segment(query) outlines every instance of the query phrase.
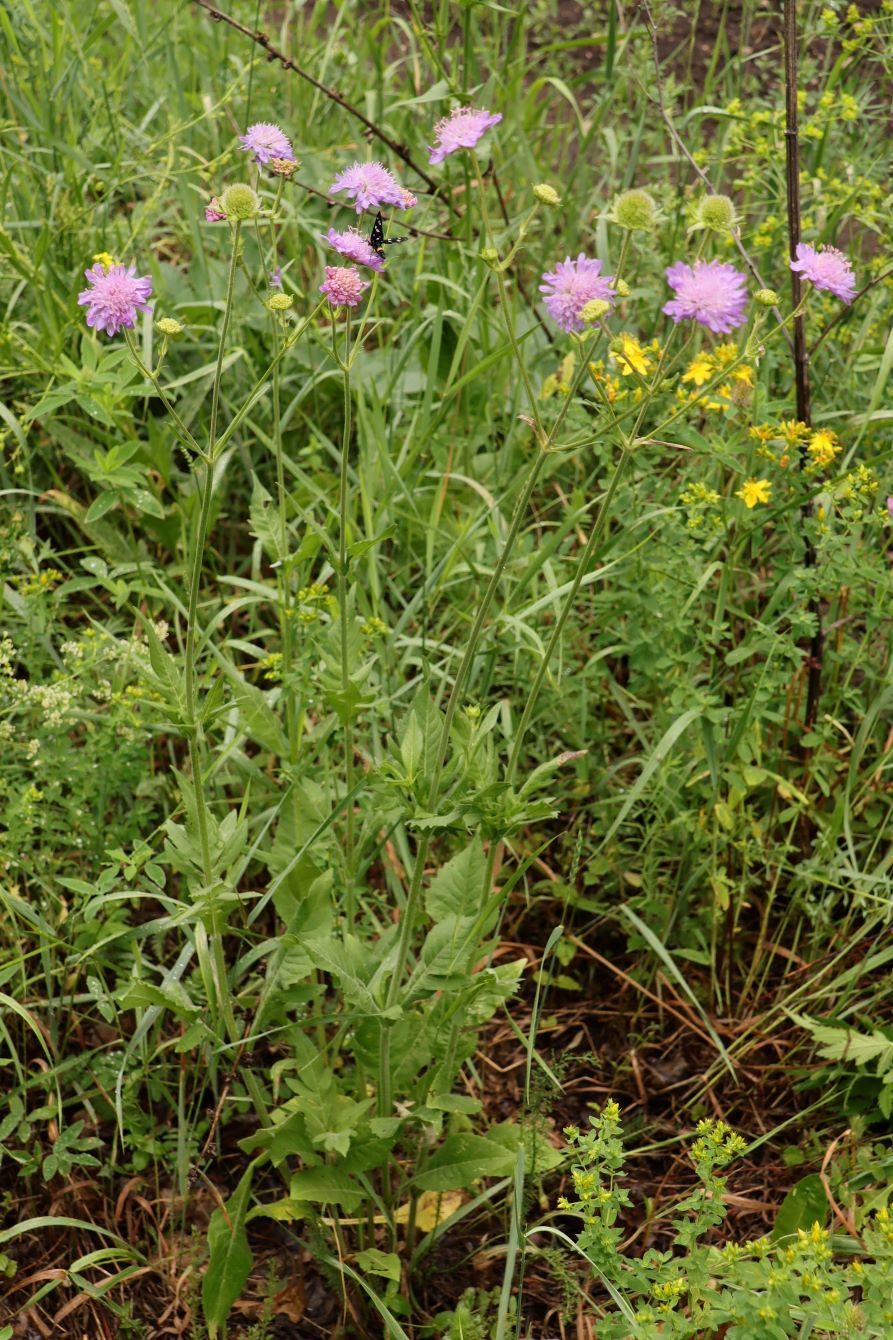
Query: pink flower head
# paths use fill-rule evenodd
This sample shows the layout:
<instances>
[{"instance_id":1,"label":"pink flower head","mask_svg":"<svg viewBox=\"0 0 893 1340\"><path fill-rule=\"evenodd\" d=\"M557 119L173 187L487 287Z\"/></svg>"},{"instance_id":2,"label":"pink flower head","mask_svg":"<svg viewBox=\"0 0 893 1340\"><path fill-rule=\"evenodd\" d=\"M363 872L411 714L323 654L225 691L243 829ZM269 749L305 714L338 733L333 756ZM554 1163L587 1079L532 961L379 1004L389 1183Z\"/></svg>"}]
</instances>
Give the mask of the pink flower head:
<instances>
[{"instance_id":1,"label":"pink flower head","mask_svg":"<svg viewBox=\"0 0 893 1340\"><path fill-rule=\"evenodd\" d=\"M291 143L280 127L272 123L260 122L250 126L247 133L239 137L243 150L254 154L254 162L263 165L276 158L294 162L295 156Z\"/></svg>"},{"instance_id":2,"label":"pink flower head","mask_svg":"<svg viewBox=\"0 0 893 1340\"><path fill-rule=\"evenodd\" d=\"M353 308L360 303L363 291L369 287L369 282L362 279L358 271L351 267L325 267L326 279L318 291L324 293L333 307L343 306Z\"/></svg>"},{"instance_id":3,"label":"pink flower head","mask_svg":"<svg viewBox=\"0 0 893 1340\"><path fill-rule=\"evenodd\" d=\"M97 264L84 272L90 286L79 294L78 304L88 306L87 325L113 336L122 328L132 328L135 324L138 311L153 311L147 301L152 291L151 277L136 277L135 266L126 267L122 264L112 265L106 270L102 264Z\"/></svg>"},{"instance_id":4,"label":"pink flower head","mask_svg":"<svg viewBox=\"0 0 893 1340\"><path fill-rule=\"evenodd\" d=\"M382 205L390 205L399 208L409 208L407 201L408 192L403 189L391 173L379 162L362 163L358 161L337 176L330 188L330 195L344 191L353 203L358 214L365 209L380 209Z\"/></svg>"},{"instance_id":5,"label":"pink flower head","mask_svg":"<svg viewBox=\"0 0 893 1340\"><path fill-rule=\"evenodd\" d=\"M855 278L851 264L844 254L835 248L826 246L818 250L809 244L799 243L796 249L796 259L790 262L791 270L800 273L818 289L830 292L846 304L852 301L856 293Z\"/></svg>"},{"instance_id":6,"label":"pink flower head","mask_svg":"<svg viewBox=\"0 0 893 1340\"><path fill-rule=\"evenodd\" d=\"M696 260L694 268L680 261L666 269L666 279L677 296L665 304L662 310L677 323L686 319L693 319L717 334L727 333L742 323L747 299L745 276L730 264L714 260L708 262Z\"/></svg>"},{"instance_id":7,"label":"pink flower head","mask_svg":"<svg viewBox=\"0 0 893 1340\"><path fill-rule=\"evenodd\" d=\"M492 114L483 109L458 107L450 115L440 120L434 127L434 135L437 142L430 152L429 165L439 164L446 156L465 148L473 148L488 129L497 124L503 119L501 114Z\"/></svg>"},{"instance_id":8,"label":"pink flower head","mask_svg":"<svg viewBox=\"0 0 893 1340\"><path fill-rule=\"evenodd\" d=\"M417 197L408 190L404 188L401 188L402 202L402 209L409 209L414 208L417 204Z\"/></svg>"},{"instance_id":9,"label":"pink flower head","mask_svg":"<svg viewBox=\"0 0 893 1340\"><path fill-rule=\"evenodd\" d=\"M575 261L568 257L563 261L556 264L554 271L543 273L543 283L538 287L544 296L545 306L556 323L566 332L582 331L586 325L580 318L580 313L589 301L596 299L606 301L613 305L616 295L613 286L613 277L601 275L601 260L587 258L582 252Z\"/></svg>"},{"instance_id":10,"label":"pink flower head","mask_svg":"<svg viewBox=\"0 0 893 1340\"><path fill-rule=\"evenodd\" d=\"M219 198L213 197L205 210L205 220L208 222L216 222L225 220L227 216L224 210L221 208Z\"/></svg>"},{"instance_id":11,"label":"pink flower head","mask_svg":"<svg viewBox=\"0 0 893 1340\"><path fill-rule=\"evenodd\" d=\"M356 263L380 272L384 269L384 261L372 247L366 237L355 228L340 232L330 228L324 238L339 254Z\"/></svg>"},{"instance_id":12,"label":"pink flower head","mask_svg":"<svg viewBox=\"0 0 893 1340\"><path fill-rule=\"evenodd\" d=\"M283 289L282 269L281 266L276 266L271 273L269 281L270 287L279 290Z\"/></svg>"},{"instance_id":13,"label":"pink flower head","mask_svg":"<svg viewBox=\"0 0 893 1340\"><path fill-rule=\"evenodd\" d=\"M893 519L893 496L888 496L886 499L886 505L889 516Z\"/></svg>"}]
</instances>

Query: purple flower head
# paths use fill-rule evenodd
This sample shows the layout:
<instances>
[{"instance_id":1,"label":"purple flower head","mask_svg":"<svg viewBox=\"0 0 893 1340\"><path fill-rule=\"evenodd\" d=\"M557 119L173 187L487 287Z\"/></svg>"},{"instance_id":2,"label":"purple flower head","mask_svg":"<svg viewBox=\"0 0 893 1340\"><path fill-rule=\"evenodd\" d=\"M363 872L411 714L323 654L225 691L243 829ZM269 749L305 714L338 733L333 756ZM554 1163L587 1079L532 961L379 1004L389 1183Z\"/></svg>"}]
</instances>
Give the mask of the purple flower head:
<instances>
[{"instance_id":1,"label":"purple flower head","mask_svg":"<svg viewBox=\"0 0 893 1340\"><path fill-rule=\"evenodd\" d=\"M409 209L414 208L417 204L417 197L408 190L404 188L401 189L402 201L402 209Z\"/></svg>"},{"instance_id":2,"label":"purple flower head","mask_svg":"<svg viewBox=\"0 0 893 1340\"><path fill-rule=\"evenodd\" d=\"M888 512L889 516L893 519L893 496L888 496L886 499L886 505Z\"/></svg>"},{"instance_id":3,"label":"purple flower head","mask_svg":"<svg viewBox=\"0 0 893 1340\"><path fill-rule=\"evenodd\" d=\"M225 211L221 208L219 199L215 196L211 200L205 210L205 220L208 222L216 222L225 220L227 216Z\"/></svg>"},{"instance_id":4,"label":"purple flower head","mask_svg":"<svg viewBox=\"0 0 893 1340\"><path fill-rule=\"evenodd\" d=\"M601 261L587 257L582 252L575 261L568 257L563 261L556 264L554 271L543 273L543 283L538 287L544 296L545 306L556 323L566 332L582 331L586 326L579 314L589 301L597 299L613 304L616 299L612 276L601 275Z\"/></svg>"},{"instance_id":5,"label":"purple flower head","mask_svg":"<svg viewBox=\"0 0 893 1340\"><path fill-rule=\"evenodd\" d=\"M280 159L292 162L296 160L291 143L280 127L272 123L260 122L250 126L247 133L239 137L243 150L254 155L254 162L263 165L274 159Z\"/></svg>"},{"instance_id":6,"label":"purple flower head","mask_svg":"<svg viewBox=\"0 0 893 1340\"><path fill-rule=\"evenodd\" d=\"M326 279L318 291L324 293L333 307L355 307L360 303L363 291L369 287L369 282L362 279L358 271L351 267L325 267Z\"/></svg>"},{"instance_id":7,"label":"purple flower head","mask_svg":"<svg viewBox=\"0 0 893 1340\"><path fill-rule=\"evenodd\" d=\"M281 266L276 266L271 273L269 281L270 287L281 291L283 287L282 270Z\"/></svg>"},{"instance_id":8,"label":"purple flower head","mask_svg":"<svg viewBox=\"0 0 893 1340\"><path fill-rule=\"evenodd\" d=\"M680 261L665 270L667 281L677 296L665 304L662 310L677 323L686 319L693 319L717 334L727 333L742 323L747 299L745 276L730 264L714 260L708 262L696 260L694 268Z\"/></svg>"},{"instance_id":9,"label":"purple flower head","mask_svg":"<svg viewBox=\"0 0 893 1340\"><path fill-rule=\"evenodd\" d=\"M492 114L483 109L465 108L455 108L449 116L440 120L434 127L434 134L437 144L431 150L429 161L431 165L439 164L446 156L465 148L473 148L488 129L497 124L503 119L501 114Z\"/></svg>"},{"instance_id":10,"label":"purple flower head","mask_svg":"<svg viewBox=\"0 0 893 1340\"><path fill-rule=\"evenodd\" d=\"M380 209L382 205L390 205L399 208L409 208L407 201L408 192L404 191L392 174L379 162L362 163L358 161L337 176L330 188L330 195L344 191L353 203L358 214L365 209Z\"/></svg>"},{"instance_id":11,"label":"purple flower head","mask_svg":"<svg viewBox=\"0 0 893 1340\"><path fill-rule=\"evenodd\" d=\"M800 273L818 289L830 292L846 304L852 301L856 293L855 278L851 264L844 254L832 247L822 247L819 251L809 244L799 243L796 250L796 260L790 262L791 270Z\"/></svg>"},{"instance_id":12,"label":"purple flower head","mask_svg":"<svg viewBox=\"0 0 893 1340\"><path fill-rule=\"evenodd\" d=\"M384 269L384 261L373 248L365 236L356 229L352 228L342 232L330 228L324 239L341 255L354 262L380 272Z\"/></svg>"},{"instance_id":13,"label":"purple flower head","mask_svg":"<svg viewBox=\"0 0 893 1340\"><path fill-rule=\"evenodd\" d=\"M152 312L147 300L151 296L152 282L151 277L136 277L135 266L126 267L122 264L113 265L106 270L102 264L97 264L84 272L90 286L79 294L78 304L88 306L87 325L113 336L123 327L131 328L135 325L138 310Z\"/></svg>"}]
</instances>

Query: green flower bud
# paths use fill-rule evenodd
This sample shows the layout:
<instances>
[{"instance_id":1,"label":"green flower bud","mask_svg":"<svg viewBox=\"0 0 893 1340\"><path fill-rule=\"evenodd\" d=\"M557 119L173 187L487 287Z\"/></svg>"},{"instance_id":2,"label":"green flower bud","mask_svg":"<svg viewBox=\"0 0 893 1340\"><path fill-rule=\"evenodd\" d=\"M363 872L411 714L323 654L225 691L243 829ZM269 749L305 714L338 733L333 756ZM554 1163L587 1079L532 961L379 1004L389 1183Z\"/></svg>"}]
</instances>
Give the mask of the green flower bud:
<instances>
[{"instance_id":1,"label":"green flower bud","mask_svg":"<svg viewBox=\"0 0 893 1340\"><path fill-rule=\"evenodd\" d=\"M639 189L631 189L620 194L615 200L611 211L608 217L619 226L630 231L648 231L659 221L659 210L653 198L647 191Z\"/></svg>"},{"instance_id":2,"label":"green flower bud","mask_svg":"<svg viewBox=\"0 0 893 1340\"><path fill-rule=\"evenodd\" d=\"M293 305L294 300L293 296L285 293L275 293L266 300L267 309L273 312L284 312L289 310Z\"/></svg>"},{"instance_id":3,"label":"green flower bud","mask_svg":"<svg viewBox=\"0 0 893 1340\"><path fill-rule=\"evenodd\" d=\"M182 332L183 328L180 322L173 318L167 317L162 317L155 322L156 329L166 336L175 336Z\"/></svg>"},{"instance_id":4,"label":"green flower bud","mask_svg":"<svg viewBox=\"0 0 893 1340\"><path fill-rule=\"evenodd\" d=\"M631 291L629 286L624 279L615 279L615 289L618 297L623 298L629 297Z\"/></svg>"},{"instance_id":5,"label":"green flower bud","mask_svg":"<svg viewBox=\"0 0 893 1340\"><path fill-rule=\"evenodd\" d=\"M736 224L736 211L733 201L726 195L710 195L702 198L697 207L695 215L695 227L706 229L719 233L730 232Z\"/></svg>"},{"instance_id":6,"label":"green flower bud","mask_svg":"<svg viewBox=\"0 0 893 1340\"><path fill-rule=\"evenodd\" d=\"M480 253L481 259L485 261L488 265L495 265L498 261L498 253L494 247L484 247Z\"/></svg>"},{"instance_id":7,"label":"green flower bud","mask_svg":"<svg viewBox=\"0 0 893 1340\"><path fill-rule=\"evenodd\" d=\"M754 295L755 301L762 306L769 308L779 305L779 296L775 290L768 288L760 288Z\"/></svg>"},{"instance_id":8,"label":"green flower bud","mask_svg":"<svg viewBox=\"0 0 893 1340\"><path fill-rule=\"evenodd\" d=\"M537 200L545 204L552 206L556 206L560 205L561 201L560 197L552 186L546 183L538 183L533 188L533 192Z\"/></svg>"},{"instance_id":9,"label":"green flower bud","mask_svg":"<svg viewBox=\"0 0 893 1340\"><path fill-rule=\"evenodd\" d=\"M246 184L235 184L225 189L220 198L220 205L228 219L242 221L254 218L260 211L260 199L254 190Z\"/></svg>"},{"instance_id":10,"label":"green flower bud","mask_svg":"<svg viewBox=\"0 0 893 1340\"><path fill-rule=\"evenodd\" d=\"M582 308L579 314L580 318L587 324L594 324L600 321L611 309L611 304L603 299L590 299Z\"/></svg>"}]
</instances>

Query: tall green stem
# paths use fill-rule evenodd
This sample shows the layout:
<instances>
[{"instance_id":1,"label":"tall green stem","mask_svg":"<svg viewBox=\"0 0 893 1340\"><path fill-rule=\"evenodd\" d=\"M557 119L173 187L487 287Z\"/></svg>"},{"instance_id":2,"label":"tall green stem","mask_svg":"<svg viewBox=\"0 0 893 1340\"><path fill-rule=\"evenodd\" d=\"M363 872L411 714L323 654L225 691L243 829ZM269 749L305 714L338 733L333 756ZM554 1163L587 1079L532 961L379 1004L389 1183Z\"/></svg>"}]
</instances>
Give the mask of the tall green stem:
<instances>
[{"instance_id":1,"label":"tall green stem","mask_svg":"<svg viewBox=\"0 0 893 1340\"><path fill-rule=\"evenodd\" d=\"M350 308L346 308L345 355L342 361L338 355L336 344L336 329L333 322L333 350L343 373L343 428L340 470L339 507L339 547L337 585L339 613L342 705L344 716L344 738L346 787L348 794L352 791L354 772L352 725L349 697L350 681L348 585L348 516L349 494L349 454L352 426L352 409L350 379L351 350L350 345ZM354 855L355 840L354 825L354 807L352 802L347 806L345 842L346 886L345 913L347 933L352 929L356 914L356 901Z\"/></svg>"}]
</instances>

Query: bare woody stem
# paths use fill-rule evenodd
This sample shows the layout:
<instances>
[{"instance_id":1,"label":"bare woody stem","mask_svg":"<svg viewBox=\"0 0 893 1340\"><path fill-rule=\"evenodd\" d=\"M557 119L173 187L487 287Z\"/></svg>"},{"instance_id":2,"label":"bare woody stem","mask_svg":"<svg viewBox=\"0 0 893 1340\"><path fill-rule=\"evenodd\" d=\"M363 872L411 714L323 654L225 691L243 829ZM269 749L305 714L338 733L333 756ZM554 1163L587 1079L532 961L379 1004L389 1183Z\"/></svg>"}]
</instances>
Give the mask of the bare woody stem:
<instances>
[{"instance_id":1,"label":"bare woody stem","mask_svg":"<svg viewBox=\"0 0 893 1340\"><path fill-rule=\"evenodd\" d=\"M798 45L797 0L784 0L784 54L786 121L786 175L789 248L791 261L795 260L800 239L800 153L798 119ZM809 362L805 331L805 316L802 310L802 281L799 273L791 270L792 301L795 311L793 323L793 352L797 418L806 425L811 425ZM810 642L807 663L807 699L804 723L807 731L815 724L820 699L824 638L820 602L815 594L809 599L809 611L816 624ZM800 507L805 538L804 565L808 571L816 567L816 552L809 525L812 514L812 501L807 497ZM801 445L801 469L806 462L806 447Z\"/></svg>"}]
</instances>

